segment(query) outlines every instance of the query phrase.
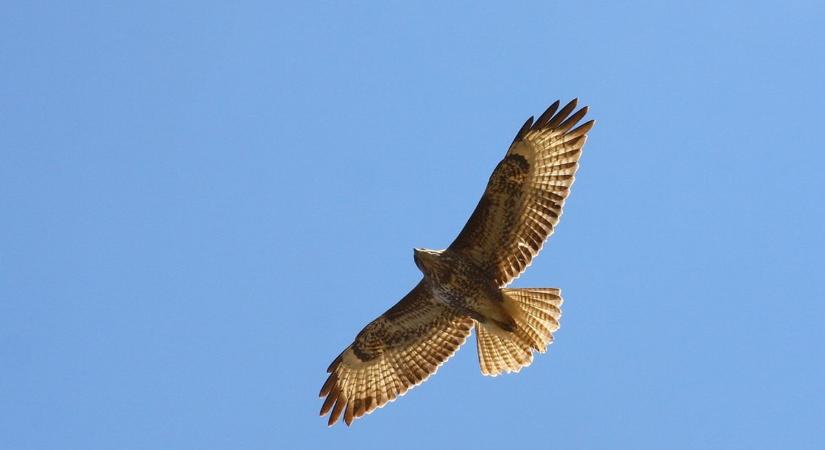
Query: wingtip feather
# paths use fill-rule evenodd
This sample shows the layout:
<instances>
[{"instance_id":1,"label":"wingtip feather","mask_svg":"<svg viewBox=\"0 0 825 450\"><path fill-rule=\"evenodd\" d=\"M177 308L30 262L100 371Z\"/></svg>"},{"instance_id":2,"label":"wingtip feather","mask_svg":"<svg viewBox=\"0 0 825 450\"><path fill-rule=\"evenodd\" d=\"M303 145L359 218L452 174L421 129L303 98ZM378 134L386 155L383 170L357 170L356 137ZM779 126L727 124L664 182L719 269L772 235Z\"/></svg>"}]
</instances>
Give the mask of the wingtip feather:
<instances>
[{"instance_id":1,"label":"wingtip feather","mask_svg":"<svg viewBox=\"0 0 825 450\"><path fill-rule=\"evenodd\" d=\"M342 411L345 403L344 399L340 395L336 400L335 404L330 415L328 422L328 426L332 426L337 422Z\"/></svg>"},{"instance_id":2,"label":"wingtip feather","mask_svg":"<svg viewBox=\"0 0 825 450\"><path fill-rule=\"evenodd\" d=\"M550 120L546 126L549 128L554 128L560 124L576 107L578 103L578 98L575 98L567 104Z\"/></svg>"},{"instance_id":3,"label":"wingtip feather","mask_svg":"<svg viewBox=\"0 0 825 450\"><path fill-rule=\"evenodd\" d=\"M346 350L345 350L335 358L330 364L327 369L327 373L332 373L337 367L340 363Z\"/></svg>"},{"instance_id":4,"label":"wingtip feather","mask_svg":"<svg viewBox=\"0 0 825 450\"><path fill-rule=\"evenodd\" d=\"M585 135L587 133L592 129L595 124L595 120L590 120L565 134L567 138L574 138Z\"/></svg>"},{"instance_id":5,"label":"wingtip feather","mask_svg":"<svg viewBox=\"0 0 825 450\"><path fill-rule=\"evenodd\" d=\"M576 112L559 125L557 129L563 132L565 132L572 127L587 114L588 110L588 106L583 106L580 110Z\"/></svg>"},{"instance_id":6,"label":"wingtip feather","mask_svg":"<svg viewBox=\"0 0 825 450\"><path fill-rule=\"evenodd\" d=\"M353 420L353 413L354 407L353 402L349 402L346 407L345 411L344 412L344 421L347 426L350 426Z\"/></svg>"},{"instance_id":7,"label":"wingtip feather","mask_svg":"<svg viewBox=\"0 0 825 450\"><path fill-rule=\"evenodd\" d=\"M531 128L534 122L534 117L532 116L527 119L527 120L520 129L514 139L513 142L514 143L520 140Z\"/></svg>"},{"instance_id":8,"label":"wingtip feather","mask_svg":"<svg viewBox=\"0 0 825 450\"><path fill-rule=\"evenodd\" d=\"M536 121L534 127L539 128L543 127L552 117L557 110L560 104L560 100L556 100L553 104L550 105L540 117Z\"/></svg>"},{"instance_id":9,"label":"wingtip feather","mask_svg":"<svg viewBox=\"0 0 825 450\"><path fill-rule=\"evenodd\" d=\"M327 397L322 406L319 415L323 416L327 414L333 406L338 397L337 392L334 392Z\"/></svg>"},{"instance_id":10,"label":"wingtip feather","mask_svg":"<svg viewBox=\"0 0 825 450\"><path fill-rule=\"evenodd\" d=\"M327 379L321 389L319 393L319 397L323 397L327 396L335 385L337 381L337 373L332 373Z\"/></svg>"}]
</instances>

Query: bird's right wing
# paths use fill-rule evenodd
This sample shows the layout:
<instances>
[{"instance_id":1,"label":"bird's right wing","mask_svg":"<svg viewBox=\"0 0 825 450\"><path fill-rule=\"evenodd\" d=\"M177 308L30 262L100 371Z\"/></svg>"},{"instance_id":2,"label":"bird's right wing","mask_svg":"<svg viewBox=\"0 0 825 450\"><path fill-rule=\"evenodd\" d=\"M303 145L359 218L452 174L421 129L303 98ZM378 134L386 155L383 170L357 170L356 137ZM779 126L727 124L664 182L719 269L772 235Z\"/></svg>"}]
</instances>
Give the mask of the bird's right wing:
<instances>
[{"instance_id":1,"label":"bird's right wing","mask_svg":"<svg viewBox=\"0 0 825 450\"><path fill-rule=\"evenodd\" d=\"M498 286L504 287L524 271L541 249L545 241L553 232L562 213L562 209L574 179L583 145L593 124L592 120L574 128L587 112L587 106L574 113L577 101L573 100L556 113L560 102L555 103L534 122L532 116L522 127L504 158L495 169L480 201L464 228L447 250L470 259L490 275Z\"/></svg>"},{"instance_id":2,"label":"bird's right wing","mask_svg":"<svg viewBox=\"0 0 825 450\"><path fill-rule=\"evenodd\" d=\"M357 336L354 342L337 357L328 368L329 376L319 395L326 398L320 412L322 416L332 411L328 423L333 426L343 412L345 422L349 425L354 419L371 412L402 395L409 389L424 381L465 342L473 326L472 319L457 314L432 299L422 282L389 310L365 327Z\"/></svg>"}]
</instances>

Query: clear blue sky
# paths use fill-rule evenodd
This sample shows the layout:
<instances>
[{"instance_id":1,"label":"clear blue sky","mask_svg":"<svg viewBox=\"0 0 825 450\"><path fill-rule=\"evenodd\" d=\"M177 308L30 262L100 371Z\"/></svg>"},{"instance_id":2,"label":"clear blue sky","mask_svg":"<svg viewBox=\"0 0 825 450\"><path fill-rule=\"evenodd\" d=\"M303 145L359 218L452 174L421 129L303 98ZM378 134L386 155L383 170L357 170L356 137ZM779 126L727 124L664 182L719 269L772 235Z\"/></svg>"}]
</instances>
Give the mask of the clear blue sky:
<instances>
[{"instance_id":1,"label":"clear blue sky","mask_svg":"<svg viewBox=\"0 0 825 450\"><path fill-rule=\"evenodd\" d=\"M0 5L0 447L6 449L196 449L443 448L666 449L823 448L825 444L825 148L821 137L825 115L825 9L820 2L528 2L503 6L476 2L232 2L10 2ZM348 428L326 428L317 396L327 365L364 325L402 297L420 276L412 261L412 247L441 248L454 238L479 198L488 177L523 121L555 100L579 97L597 120L561 224L545 250L515 286L562 287L566 299L561 329L551 350L519 374L491 379L480 376L472 340L426 384Z\"/></svg>"}]
</instances>

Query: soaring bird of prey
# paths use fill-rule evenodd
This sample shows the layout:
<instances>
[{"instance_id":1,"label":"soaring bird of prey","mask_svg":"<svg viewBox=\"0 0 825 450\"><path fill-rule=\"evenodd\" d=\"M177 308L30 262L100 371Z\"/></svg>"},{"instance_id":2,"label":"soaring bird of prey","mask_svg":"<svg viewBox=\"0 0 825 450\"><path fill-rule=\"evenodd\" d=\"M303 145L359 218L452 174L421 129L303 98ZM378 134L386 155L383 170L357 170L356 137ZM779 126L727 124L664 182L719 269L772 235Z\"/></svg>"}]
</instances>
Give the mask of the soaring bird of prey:
<instances>
[{"instance_id":1,"label":"soaring bird of prey","mask_svg":"<svg viewBox=\"0 0 825 450\"><path fill-rule=\"evenodd\" d=\"M557 100L535 122L531 116L518 132L504 157L493 171L483 195L469 220L453 243L444 250L414 249L414 261L423 274L422 280L396 304L360 331L353 342L328 366L329 375L320 392L321 398L326 397L320 412L321 416L331 412L328 424L333 425L343 413L346 424L392 401L436 372L439 366L453 355L475 327L481 373L490 376L517 371L531 364L534 351L545 352L559 326L562 300L559 288L507 288L530 264L556 227L575 175L588 132L595 123L591 120L574 128L587 112L587 106L575 112L577 102L575 98L560 110Z\"/></svg>"}]
</instances>

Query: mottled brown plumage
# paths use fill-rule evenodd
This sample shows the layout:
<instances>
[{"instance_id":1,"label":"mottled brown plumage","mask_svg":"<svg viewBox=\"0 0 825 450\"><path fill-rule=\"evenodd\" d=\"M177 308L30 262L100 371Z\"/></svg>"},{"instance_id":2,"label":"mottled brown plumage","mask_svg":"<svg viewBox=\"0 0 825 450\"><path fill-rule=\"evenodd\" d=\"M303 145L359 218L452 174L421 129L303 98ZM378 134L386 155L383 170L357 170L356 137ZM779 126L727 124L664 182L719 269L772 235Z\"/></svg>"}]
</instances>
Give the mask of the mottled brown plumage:
<instances>
[{"instance_id":1,"label":"mottled brown plumage","mask_svg":"<svg viewBox=\"0 0 825 450\"><path fill-rule=\"evenodd\" d=\"M593 120L573 128L587 113L586 106L574 113L577 101L573 100L558 111L559 101L555 102L534 122L532 116L518 132L506 155L493 172L483 195L466 225L452 244L444 250L415 249L414 260L424 276L420 283L399 302L364 328L328 368L329 377L319 393L325 400L321 409L321 416L331 412L328 424L333 425L342 414L347 424L395 399L426 379L462 345L475 326L481 372L487 376L516 371L531 363L534 351L544 352L558 329L562 302L559 288L509 289L505 287L527 268L554 230L573 181L587 133L594 124Z\"/></svg>"}]
</instances>

